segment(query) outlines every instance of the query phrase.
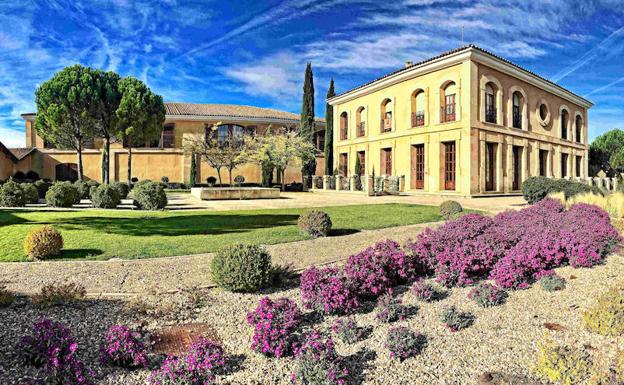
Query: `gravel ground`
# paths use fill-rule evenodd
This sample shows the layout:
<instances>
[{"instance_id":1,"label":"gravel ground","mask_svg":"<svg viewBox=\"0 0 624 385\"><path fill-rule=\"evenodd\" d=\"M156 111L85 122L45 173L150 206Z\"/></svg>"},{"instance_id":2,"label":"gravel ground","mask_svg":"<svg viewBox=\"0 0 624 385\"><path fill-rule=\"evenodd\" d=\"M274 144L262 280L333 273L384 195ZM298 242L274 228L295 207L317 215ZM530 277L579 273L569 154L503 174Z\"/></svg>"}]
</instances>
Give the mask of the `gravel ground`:
<instances>
[{"instance_id":1,"label":"gravel ground","mask_svg":"<svg viewBox=\"0 0 624 385\"><path fill-rule=\"evenodd\" d=\"M428 344L421 354L402 363L390 359L382 344L389 326L374 320L374 312L363 312L355 315L360 326L373 326L373 332L365 341L349 346L338 343L337 351L346 358L361 385L453 385L477 384L479 375L485 372L494 373L494 384L537 384L542 383L530 373L535 360L536 348L545 331L544 322L560 324L565 329L549 333L557 340L569 343L579 342L600 349L610 346L624 346L624 338L605 338L584 331L580 321L580 311L592 305L597 297L609 287L624 282L624 257L618 255L610 257L605 265L589 269L560 268L556 271L568 280L564 291L548 293L536 285L527 290L512 292L504 305L484 310L465 298L469 288L453 289L448 297L433 303L418 303L409 291L397 291L405 303L419 306L416 315L393 325L405 325L427 336ZM20 384L20 378L34 374L33 370L23 366L14 358L18 337L26 331L37 317L42 315L69 323L80 345L80 352L98 372L100 385L144 385L148 370L130 372L100 368L96 362L98 341L110 324L117 322L142 326L147 332L166 325L190 322L207 322L215 328L233 365L228 373L219 377L219 384L274 385L287 385L294 366L292 359L269 359L252 352L249 347L252 330L244 321L245 314L254 307L264 294L274 298L285 296L292 298L300 305L299 290L292 288L255 295L234 294L215 289L167 294L152 293L135 299L113 300L98 298L74 306L37 310L24 299L7 309L0 309L0 365L0 384ZM438 320L442 308L450 303L477 316L473 326L452 334ZM307 312L307 325L328 329L335 317L318 318Z\"/></svg>"},{"instance_id":2,"label":"gravel ground","mask_svg":"<svg viewBox=\"0 0 624 385\"><path fill-rule=\"evenodd\" d=\"M197 286L202 287L211 285L210 276L210 263L213 253L198 255L134 260L84 261L23 262L0 263L0 282L5 283L7 288L20 293L31 294L47 283L74 280L81 282L90 294L108 293L143 293L156 287L160 291L168 291L183 287ZM290 265L296 269L311 265L335 261L357 252L377 241L388 238L400 241L415 237L421 230L433 224L429 223L374 230L367 230L347 235L307 240L267 246L275 264Z\"/></svg>"}]
</instances>

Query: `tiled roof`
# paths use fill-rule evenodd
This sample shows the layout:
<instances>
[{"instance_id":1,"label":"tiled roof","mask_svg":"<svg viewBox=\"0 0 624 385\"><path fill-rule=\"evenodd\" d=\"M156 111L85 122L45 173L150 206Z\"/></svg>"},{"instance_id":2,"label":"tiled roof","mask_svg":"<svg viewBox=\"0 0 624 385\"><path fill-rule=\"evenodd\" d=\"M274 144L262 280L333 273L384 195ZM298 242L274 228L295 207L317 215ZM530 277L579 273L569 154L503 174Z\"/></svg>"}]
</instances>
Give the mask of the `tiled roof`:
<instances>
[{"instance_id":1,"label":"tiled roof","mask_svg":"<svg viewBox=\"0 0 624 385\"><path fill-rule=\"evenodd\" d=\"M502 61L510 65L534 76L545 82L546 82L562 90L570 93L584 100L587 100L575 94L554 82L549 80L510 61L491 52L472 44L464 46L451 50L447 51L438 55L405 67L382 76L378 78L356 87L341 93L332 98L336 98L351 92L365 87L378 81L389 77L409 70L414 67L421 66L428 63L466 50L473 49Z\"/></svg>"},{"instance_id":2,"label":"tiled roof","mask_svg":"<svg viewBox=\"0 0 624 385\"><path fill-rule=\"evenodd\" d=\"M198 116L226 116L242 118L256 118L290 120L300 122L300 115L298 114L272 109L241 105L221 104L200 104L172 102L167 102L165 105L167 115ZM316 122L324 122L324 119L316 118Z\"/></svg>"},{"instance_id":3,"label":"tiled roof","mask_svg":"<svg viewBox=\"0 0 624 385\"><path fill-rule=\"evenodd\" d=\"M14 162L18 160L12 152L1 142L0 143L0 152L4 153L10 159Z\"/></svg>"},{"instance_id":4,"label":"tiled roof","mask_svg":"<svg viewBox=\"0 0 624 385\"><path fill-rule=\"evenodd\" d=\"M34 151L35 151L35 147L28 147L24 148L12 148L8 149L15 157L18 161L24 158Z\"/></svg>"}]
</instances>

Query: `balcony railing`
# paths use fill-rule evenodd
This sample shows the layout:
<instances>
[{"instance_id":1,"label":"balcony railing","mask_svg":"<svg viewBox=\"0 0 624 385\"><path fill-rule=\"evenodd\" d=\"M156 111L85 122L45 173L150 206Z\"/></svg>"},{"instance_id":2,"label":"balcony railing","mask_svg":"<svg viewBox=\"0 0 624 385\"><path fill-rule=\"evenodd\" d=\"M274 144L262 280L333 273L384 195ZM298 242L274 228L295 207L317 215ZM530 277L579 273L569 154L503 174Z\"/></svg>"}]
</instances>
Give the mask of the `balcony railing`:
<instances>
[{"instance_id":1,"label":"balcony railing","mask_svg":"<svg viewBox=\"0 0 624 385\"><path fill-rule=\"evenodd\" d=\"M388 132L392 130L392 120L389 118L384 118L382 119L381 120L381 132Z\"/></svg>"},{"instance_id":2,"label":"balcony railing","mask_svg":"<svg viewBox=\"0 0 624 385\"><path fill-rule=\"evenodd\" d=\"M514 113L513 116L513 128L521 129L522 127L522 115L519 113Z\"/></svg>"},{"instance_id":3,"label":"balcony railing","mask_svg":"<svg viewBox=\"0 0 624 385\"><path fill-rule=\"evenodd\" d=\"M365 123L367 122L359 122L357 126L357 136L360 137L365 136L366 125Z\"/></svg>"},{"instance_id":4,"label":"balcony railing","mask_svg":"<svg viewBox=\"0 0 624 385\"><path fill-rule=\"evenodd\" d=\"M493 106L486 106L485 117L485 121L489 123L497 123L497 112L495 107Z\"/></svg>"},{"instance_id":5,"label":"balcony railing","mask_svg":"<svg viewBox=\"0 0 624 385\"><path fill-rule=\"evenodd\" d=\"M426 125L425 124L425 119L424 111L416 111L418 112L413 112L411 115L411 123L412 127L417 127Z\"/></svg>"},{"instance_id":6,"label":"balcony railing","mask_svg":"<svg viewBox=\"0 0 624 385\"><path fill-rule=\"evenodd\" d=\"M456 119L455 108L455 104L450 104L443 107L441 107L441 117L440 119L442 123L455 121Z\"/></svg>"}]
</instances>

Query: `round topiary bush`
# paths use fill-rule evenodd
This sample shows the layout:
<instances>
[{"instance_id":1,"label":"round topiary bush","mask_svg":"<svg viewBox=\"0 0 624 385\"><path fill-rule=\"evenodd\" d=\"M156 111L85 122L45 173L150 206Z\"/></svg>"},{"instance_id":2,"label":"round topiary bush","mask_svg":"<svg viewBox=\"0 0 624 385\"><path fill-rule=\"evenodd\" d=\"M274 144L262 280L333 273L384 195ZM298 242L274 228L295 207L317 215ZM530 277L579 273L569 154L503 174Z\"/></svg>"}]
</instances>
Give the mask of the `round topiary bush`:
<instances>
[{"instance_id":1,"label":"round topiary bush","mask_svg":"<svg viewBox=\"0 0 624 385\"><path fill-rule=\"evenodd\" d=\"M26 198L23 190L19 184L11 179L6 182L0 187L0 206L9 207L23 207L26 202Z\"/></svg>"},{"instance_id":2,"label":"round topiary bush","mask_svg":"<svg viewBox=\"0 0 624 385\"><path fill-rule=\"evenodd\" d=\"M128 195L130 189L127 183L121 182L114 182L109 185L112 187L117 191L120 197L120 199L125 199Z\"/></svg>"},{"instance_id":3,"label":"round topiary bush","mask_svg":"<svg viewBox=\"0 0 624 385\"><path fill-rule=\"evenodd\" d=\"M219 286L233 292L255 292L269 285L272 278L271 256L263 247L255 245L234 244L218 251L212 261L211 266L211 273L213 282Z\"/></svg>"},{"instance_id":4,"label":"round topiary bush","mask_svg":"<svg viewBox=\"0 0 624 385\"><path fill-rule=\"evenodd\" d=\"M462 205L455 201L449 200L443 202L439 207L439 214L444 220L448 220L454 218L458 214L463 211Z\"/></svg>"},{"instance_id":5,"label":"round topiary bush","mask_svg":"<svg viewBox=\"0 0 624 385\"><path fill-rule=\"evenodd\" d=\"M25 201L25 203L35 204L38 203L39 198L39 194L37 189L33 183L25 183L20 185L21 189L22 188Z\"/></svg>"},{"instance_id":6,"label":"round topiary bush","mask_svg":"<svg viewBox=\"0 0 624 385\"><path fill-rule=\"evenodd\" d=\"M140 210L161 210L165 208L167 204L167 196L161 184L149 181L151 182L143 183L139 182L132 191L133 191L134 203Z\"/></svg>"},{"instance_id":7,"label":"round topiary bush","mask_svg":"<svg viewBox=\"0 0 624 385\"><path fill-rule=\"evenodd\" d=\"M113 209L117 207L121 202L118 191L113 187L109 185L101 185L95 188L91 197L92 203L94 207L99 208Z\"/></svg>"},{"instance_id":8,"label":"round topiary bush","mask_svg":"<svg viewBox=\"0 0 624 385\"><path fill-rule=\"evenodd\" d=\"M35 186L38 192L38 195L39 199L44 199L45 195L48 190L50 186L50 184L49 183L41 179L34 182L34 186Z\"/></svg>"},{"instance_id":9,"label":"round topiary bush","mask_svg":"<svg viewBox=\"0 0 624 385\"><path fill-rule=\"evenodd\" d=\"M315 210L311 210L300 215L298 221L298 225L301 231L315 238L329 235L332 227L332 222L330 217L326 212Z\"/></svg>"},{"instance_id":10,"label":"round topiary bush","mask_svg":"<svg viewBox=\"0 0 624 385\"><path fill-rule=\"evenodd\" d=\"M78 190L76 186L69 182L55 182L48 190L46 193L45 198L47 205L53 207L71 207L77 200L79 196Z\"/></svg>"},{"instance_id":11,"label":"round topiary bush","mask_svg":"<svg viewBox=\"0 0 624 385\"><path fill-rule=\"evenodd\" d=\"M85 182L87 181L78 180L74 182L74 186L76 187L78 193L77 202L78 204L80 199L88 199L90 190L89 192L90 186Z\"/></svg>"},{"instance_id":12,"label":"round topiary bush","mask_svg":"<svg viewBox=\"0 0 624 385\"><path fill-rule=\"evenodd\" d=\"M51 256L59 255L63 247L63 239L61 234L53 226L48 225L32 230L25 239L24 244L24 253L30 258L36 260L45 259Z\"/></svg>"},{"instance_id":13,"label":"round topiary bush","mask_svg":"<svg viewBox=\"0 0 624 385\"><path fill-rule=\"evenodd\" d=\"M146 180L137 181L136 183L133 183L132 190L133 191L140 189L145 186L151 183L155 183L154 182L148 179L144 179Z\"/></svg>"}]
</instances>

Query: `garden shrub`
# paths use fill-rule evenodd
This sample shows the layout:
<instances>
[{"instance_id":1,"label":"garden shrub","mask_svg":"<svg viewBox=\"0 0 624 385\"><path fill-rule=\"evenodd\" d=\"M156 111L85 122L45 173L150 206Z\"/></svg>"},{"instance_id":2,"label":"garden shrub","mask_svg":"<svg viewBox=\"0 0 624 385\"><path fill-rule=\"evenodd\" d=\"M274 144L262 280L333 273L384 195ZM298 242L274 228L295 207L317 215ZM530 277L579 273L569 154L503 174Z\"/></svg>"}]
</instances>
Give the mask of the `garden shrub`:
<instances>
[{"instance_id":1,"label":"garden shrub","mask_svg":"<svg viewBox=\"0 0 624 385\"><path fill-rule=\"evenodd\" d=\"M37 189L33 183L24 183L19 186L22 188L25 203L34 204L38 203L39 198L39 194Z\"/></svg>"},{"instance_id":2,"label":"garden shrub","mask_svg":"<svg viewBox=\"0 0 624 385\"><path fill-rule=\"evenodd\" d=\"M171 355L167 356L160 368L152 373L148 379L148 385L210 385L215 384L215 373L221 370L225 365L225 356L222 347L218 344L203 337L199 337L182 356L176 357Z\"/></svg>"},{"instance_id":3,"label":"garden shrub","mask_svg":"<svg viewBox=\"0 0 624 385\"><path fill-rule=\"evenodd\" d=\"M162 176L161 179L161 183L163 186L163 188L168 188L169 184L169 177L167 176Z\"/></svg>"},{"instance_id":4,"label":"garden shrub","mask_svg":"<svg viewBox=\"0 0 624 385\"><path fill-rule=\"evenodd\" d=\"M0 206L7 207L22 207L26 204L27 200L23 190L19 184L11 179L8 179L0 188Z\"/></svg>"},{"instance_id":5,"label":"garden shrub","mask_svg":"<svg viewBox=\"0 0 624 385\"><path fill-rule=\"evenodd\" d=\"M167 204L167 197L162 185L154 182L141 183L146 181L144 181L137 183L133 190L134 203L140 210L161 210L165 208Z\"/></svg>"},{"instance_id":6,"label":"garden shrub","mask_svg":"<svg viewBox=\"0 0 624 385\"><path fill-rule=\"evenodd\" d=\"M46 193L45 198L47 205L53 207L70 207L80 199L79 193L77 187L69 182L54 182L50 187Z\"/></svg>"},{"instance_id":7,"label":"garden shrub","mask_svg":"<svg viewBox=\"0 0 624 385\"><path fill-rule=\"evenodd\" d=\"M365 329L359 326L354 318L337 318L333 323L331 327L332 331L337 335L340 340L346 344L353 344L359 342L363 340L365 336Z\"/></svg>"},{"instance_id":8,"label":"garden shrub","mask_svg":"<svg viewBox=\"0 0 624 385\"><path fill-rule=\"evenodd\" d=\"M24 241L24 253L30 258L34 260L39 260L48 258L48 257L60 255L63 247L63 238L59 231L49 224L41 227L31 230L26 237Z\"/></svg>"},{"instance_id":9,"label":"garden shrub","mask_svg":"<svg viewBox=\"0 0 624 385\"><path fill-rule=\"evenodd\" d=\"M529 204L533 204L545 198L549 193L554 192L554 183L553 179L541 176L533 176L526 179L522 184L522 193L524 198Z\"/></svg>"},{"instance_id":10,"label":"garden shrub","mask_svg":"<svg viewBox=\"0 0 624 385\"><path fill-rule=\"evenodd\" d=\"M426 339L422 334L414 332L406 327L400 326L389 329L386 339L385 346L389 351L391 358L397 358L401 361L419 354L424 348L426 343Z\"/></svg>"},{"instance_id":11,"label":"garden shrub","mask_svg":"<svg viewBox=\"0 0 624 385\"><path fill-rule=\"evenodd\" d=\"M252 349L267 356L281 357L290 354L294 340L294 333L299 326L301 317L300 312L296 304L291 300L287 298L280 298L274 301L268 297L264 297L260 301L255 310L248 313L246 319L248 324L254 327L254 334L252 340Z\"/></svg>"},{"instance_id":12,"label":"garden shrub","mask_svg":"<svg viewBox=\"0 0 624 385\"><path fill-rule=\"evenodd\" d=\"M591 373L590 368L590 359L589 355L583 347L575 349L555 343L552 339L548 338L540 343L535 370L537 374L547 379L551 382L563 385L573 385L586 383Z\"/></svg>"},{"instance_id":13,"label":"garden shrub","mask_svg":"<svg viewBox=\"0 0 624 385\"><path fill-rule=\"evenodd\" d=\"M256 245L233 244L220 249L215 255L211 262L211 274L213 282L219 286L233 292L255 292L266 287L271 283L272 275L271 257L264 247Z\"/></svg>"},{"instance_id":14,"label":"garden shrub","mask_svg":"<svg viewBox=\"0 0 624 385\"><path fill-rule=\"evenodd\" d=\"M417 299L422 300L428 302L434 301L441 298L444 294L438 287L432 284L427 282L422 278L421 278L416 281L412 287L412 292Z\"/></svg>"},{"instance_id":15,"label":"garden shrub","mask_svg":"<svg viewBox=\"0 0 624 385\"><path fill-rule=\"evenodd\" d=\"M46 307L69 304L83 300L86 296L86 288L80 284L70 282L57 284L53 283L44 285L41 289L40 292L32 296L32 302L40 307Z\"/></svg>"},{"instance_id":16,"label":"garden shrub","mask_svg":"<svg viewBox=\"0 0 624 385\"><path fill-rule=\"evenodd\" d=\"M295 353L297 364L295 371L292 376L292 385L346 385L351 384L351 378L343 359L336 354L334 341L329 337L316 331L312 331L305 335L300 345L295 349Z\"/></svg>"},{"instance_id":17,"label":"garden shrub","mask_svg":"<svg viewBox=\"0 0 624 385\"><path fill-rule=\"evenodd\" d=\"M507 297L507 293L499 287L489 284L485 283L479 285L471 290L468 295L468 298L473 300L479 305L484 308L489 307L497 306L503 304Z\"/></svg>"},{"instance_id":18,"label":"garden shrub","mask_svg":"<svg viewBox=\"0 0 624 385\"><path fill-rule=\"evenodd\" d=\"M566 285L565 279L553 273L551 274L547 274L542 276L538 281L541 287L546 291L551 291L549 292L563 290Z\"/></svg>"},{"instance_id":19,"label":"garden shrub","mask_svg":"<svg viewBox=\"0 0 624 385\"><path fill-rule=\"evenodd\" d=\"M148 179L146 179L144 180L133 182L133 184L132 189L133 193L150 184L154 183L156 183Z\"/></svg>"},{"instance_id":20,"label":"garden shrub","mask_svg":"<svg viewBox=\"0 0 624 385\"><path fill-rule=\"evenodd\" d=\"M439 214L444 220L448 220L453 218L463 211L462 205L455 201L449 200L443 202L439 207Z\"/></svg>"},{"instance_id":21,"label":"garden shrub","mask_svg":"<svg viewBox=\"0 0 624 385\"><path fill-rule=\"evenodd\" d=\"M113 187L109 185L100 185L94 189L91 199L93 206L97 208L110 209L114 209L121 203L121 199L117 190Z\"/></svg>"},{"instance_id":22,"label":"garden shrub","mask_svg":"<svg viewBox=\"0 0 624 385\"><path fill-rule=\"evenodd\" d=\"M365 298L375 298L384 293L391 287L400 283L413 281L417 274L417 270L415 259L404 252L396 241L388 240L378 242L374 245L357 254L349 256L345 266L345 273L347 277L355 286L359 295Z\"/></svg>"},{"instance_id":23,"label":"garden shrub","mask_svg":"<svg viewBox=\"0 0 624 385\"><path fill-rule=\"evenodd\" d=\"M10 306L15 300L15 296L12 292L8 290L1 283L0 286L0 308L2 308Z\"/></svg>"},{"instance_id":24,"label":"garden shrub","mask_svg":"<svg viewBox=\"0 0 624 385\"><path fill-rule=\"evenodd\" d=\"M310 210L300 215L298 219L298 228L304 233L309 235L314 238L328 236L332 227L332 222L330 216L325 212L317 210Z\"/></svg>"},{"instance_id":25,"label":"garden shrub","mask_svg":"<svg viewBox=\"0 0 624 385\"><path fill-rule=\"evenodd\" d=\"M45 199L45 195L50 186L50 184L49 183L41 179L36 181L32 184L37 188L38 194L39 199Z\"/></svg>"},{"instance_id":26,"label":"garden shrub","mask_svg":"<svg viewBox=\"0 0 624 385\"><path fill-rule=\"evenodd\" d=\"M113 182L109 185L112 187L118 192L120 199L124 199L128 196L130 189L127 183L123 182Z\"/></svg>"},{"instance_id":27,"label":"garden shrub","mask_svg":"<svg viewBox=\"0 0 624 385\"><path fill-rule=\"evenodd\" d=\"M348 281L345 275L341 269L329 267L319 269L314 266L305 270L301 276L300 283L301 297L306 308L320 311L326 314L340 314L349 313L356 309L359 304L356 291Z\"/></svg>"},{"instance_id":28,"label":"garden shrub","mask_svg":"<svg viewBox=\"0 0 624 385\"><path fill-rule=\"evenodd\" d=\"M589 331L608 336L618 336L624 334L624 286L620 285L610 289L600 297L594 306L582 313L582 319L585 326Z\"/></svg>"},{"instance_id":29,"label":"garden shrub","mask_svg":"<svg viewBox=\"0 0 624 385\"><path fill-rule=\"evenodd\" d=\"M131 330L127 327L122 325L112 325L109 329L105 338L100 347L100 363L103 365L108 365L131 369L143 367L147 367L147 359L145 347L141 341L138 333Z\"/></svg>"},{"instance_id":30,"label":"garden shrub","mask_svg":"<svg viewBox=\"0 0 624 385\"><path fill-rule=\"evenodd\" d=\"M452 332L456 332L460 330L464 329L470 326L474 321L474 317L469 313L459 311L455 306L448 306L443 309L441 317L441 322Z\"/></svg>"},{"instance_id":31,"label":"garden shrub","mask_svg":"<svg viewBox=\"0 0 624 385\"><path fill-rule=\"evenodd\" d=\"M93 180L83 181L79 180L75 182L74 181L74 186L77 188L78 194L77 202L75 203L79 203L80 199L90 199L90 194L92 186L93 187L98 187L99 183Z\"/></svg>"},{"instance_id":32,"label":"garden shrub","mask_svg":"<svg viewBox=\"0 0 624 385\"><path fill-rule=\"evenodd\" d=\"M77 350L78 346L67 327L61 323L42 318L37 320L33 326L32 334L23 336L20 341L20 354L25 362L38 368L43 369L47 377L47 383L54 384L89 385L94 384L94 373L77 357Z\"/></svg>"},{"instance_id":33,"label":"garden shrub","mask_svg":"<svg viewBox=\"0 0 624 385\"><path fill-rule=\"evenodd\" d=\"M389 291L378 298L377 305L377 311L375 316L378 321L385 323L389 323L401 320L405 320L410 314L410 309L406 306L398 299L393 297L392 291Z\"/></svg>"}]
</instances>

